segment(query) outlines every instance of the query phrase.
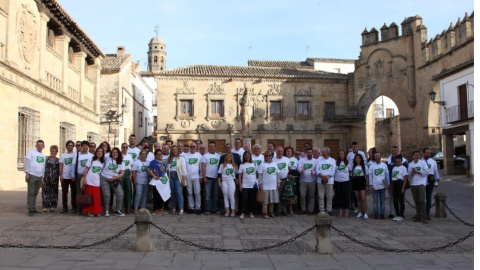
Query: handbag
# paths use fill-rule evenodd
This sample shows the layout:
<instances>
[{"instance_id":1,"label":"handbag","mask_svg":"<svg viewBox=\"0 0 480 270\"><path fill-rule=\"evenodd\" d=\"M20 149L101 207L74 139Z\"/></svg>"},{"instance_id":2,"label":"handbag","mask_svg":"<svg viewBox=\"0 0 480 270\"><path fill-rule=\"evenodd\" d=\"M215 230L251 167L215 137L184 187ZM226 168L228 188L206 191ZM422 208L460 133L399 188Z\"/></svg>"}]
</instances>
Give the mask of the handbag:
<instances>
[{"instance_id":1,"label":"handbag","mask_svg":"<svg viewBox=\"0 0 480 270\"><path fill-rule=\"evenodd\" d=\"M261 203L259 204L264 204L264 203L266 199L267 194L266 191L261 190L263 191L258 190L257 195L257 202Z\"/></svg>"},{"instance_id":2,"label":"handbag","mask_svg":"<svg viewBox=\"0 0 480 270\"><path fill-rule=\"evenodd\" d=\"M88 193L88 189L87 188L83 188L81 193L76 196L76 203L82 207L90 206L92 203L92 196Z\"/></svg>"},{"instance_id":3,"label":"handbag","mask_svg":"<svg viewBox=\"0 0 480 270\"><path fill-rule=\"evenodd\" d=\"M410 189L411 185L410 187L410 182L411 181L407 180L406 181L405 189Z\"/></svg>"},{"instance_id":4,"label":"handbag","mask_svg":"<svg viewBox=\"0 0 480 270\"><path fill-rule=\"evenodd\" d=\"M281 197L283 199L293 199L295 196L294 185L292 180L288 179L287 179L285 184L282 190Z\"/></svg>"},{"instance_id":5,"label":"handbag","mask_svg":"<svg viewBox=\"0 0 480 270\"><path fill-rule=\"evenodd\" d=\"M428 184L433 184L435 183L435 179L433 174L430 174L427 176Z\"/></svg>"}]
</instances>

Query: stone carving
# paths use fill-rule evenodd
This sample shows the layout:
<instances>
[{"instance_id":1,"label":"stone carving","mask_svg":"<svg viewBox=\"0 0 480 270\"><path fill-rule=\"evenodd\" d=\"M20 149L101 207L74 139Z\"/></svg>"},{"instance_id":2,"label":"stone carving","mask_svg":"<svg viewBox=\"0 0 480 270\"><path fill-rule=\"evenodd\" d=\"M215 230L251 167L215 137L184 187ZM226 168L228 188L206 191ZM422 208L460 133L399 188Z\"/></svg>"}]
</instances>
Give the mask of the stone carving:
<instances>
[{"instance_id":1,"label":"stone carving","mask_svg":"<svg viewBox=\"0 0 480 270\"><path fill-rule=\"evenodd\" d=\"M272 128L275 130L277 130L279 128L280 124L278 121L273 121L271 124Z\"/></svg>"},{"instance_id":2,"label":"stone carving","mask_svg":"<svg viewBox=\"0 0 480 270\"><path fill-rule=\"evenodd\" d=\"M280 85L275 83L268 86L271 88L267 91L267 95L282 95L281 88L280 90Z\"/></svg>"},{"instance_id":3,"label":"stone carving","mask_svg":"<svg viewBox=\"0 0 480 270\"><path fill-rule=\"evenodd\" d=\"M183 86L182 88L178 88L176 89L176 93L183 94L195 94L194 88L193 87L189 88L188 85L188 81L184 80L186 81L183 81Z\"/></svg>"},{"instance_id":4,"label":"stone carving","mask_svg":"<svg viewBox=\"0 0 480 270\"><path fill-rule=\"evenodd\" d=\"M221 121L217 120L213 120L211 123L211 126L216 129L220 128L221 126Z\"/></svg>"},{"instance_id":5,"label":"stone carving","mask_svg":"<svg viewBox=\"0 0 480 270\"><path fill-rule=\"evenodd\" d=\"M310 87L307 89L303 89L297 90L296 86L295 89L295 95L300 96L311 96L312 94L312 87Z\"/></svg>"},{"instance_id":6,"label":"stone carving","mask_svg":"<svg viewBox=\"0 0 480 270\"><path fill-rule=\"evenodd\" d=\"M17 19L18 39L20 54L25 62L28 64L32 64L35 58L37 39L37 21L36 17L33 12L26 4L22 4L18 12Z\"/></svg>"},{"instance_id":7,"label":"stone carving","mask_svg":"<svg viewBox=\"0 0 480 270\"><path fill-rule=\"evenodd\" d=\"M207 93L210 94L224 94L225 92L225 91L221 84L216 85L218 84L215 81L214 83L210 85L211 86L207 89Z\"/></svg>"},{"instance_id":8,"label":"stone carving","mask_svg":"<svg viewBox=\"0 0 480 270\"><path fill-rule=\"evenodd\" d=\"M299 125L300 125L301 128L305 130L306 128L307 130L308 124L306 121L300 121Z\"/></svg>"},{"instance_id":9,"label":"stone carving","mask_svg":"<svg viewBox=\"0 0 480 270\"><path fill-rule=\"evenodd\" d=\"M249 89L247 89L246 84L243 90L243 96L240 100L240 104L241 108L240 113L242 125L242 134L249 134L251 133L250 126L253 114L253 106Z\"/></svg>"},{"instance_id":10,"label":"stone carving","mask_svg":"<svg viewBox=\"0 0 480 270\"><path fill-rule=\"evenodd\" d=\"M384 77L384 61L380 59L379 59L374 63L375 65L375 74L376 78L379 78Z\"/></svg>"},{"instance_id":11,"label":"stone carving","mask_svg":"<svg viewBox=\"0 0 480 270\"><path fill-rule=\"evenodd\" d=\"M172 123L167 123L165 129L166 131L170 130L174 128L174 124Z\"/></svg>"},{"instance_id":12,"label":"stone carving","mask_svg":"<svg viewBox=\"0 0 480 270\"><path fill-rule=\"evenodd\" d=\"M180 123L183 128L187 128L189 127L191 122L188 120L182 120Z\"/></svg>"}]
</instances>

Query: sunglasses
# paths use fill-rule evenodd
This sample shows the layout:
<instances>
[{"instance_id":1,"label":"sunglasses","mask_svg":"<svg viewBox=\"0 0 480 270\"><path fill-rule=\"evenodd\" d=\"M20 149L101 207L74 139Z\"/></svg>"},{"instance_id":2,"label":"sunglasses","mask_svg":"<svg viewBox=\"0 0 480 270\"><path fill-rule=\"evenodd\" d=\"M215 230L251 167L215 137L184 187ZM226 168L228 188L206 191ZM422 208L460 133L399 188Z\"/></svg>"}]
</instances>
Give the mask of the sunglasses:
<instances>
[{"instance_id":1,"label":"sunglasses","mask_svg":"<svg viewBox=\"0 0 480 270\"><path fill-rule=\"evenodd\" d=\"M81 147L81 145L79 144L77 144L76 147Z\"/></svg>"},{"instance_id":2,"label":"sunglasses","mask_svg":"<svg viewBox=\"0 0 480 270\"><path fill-rule=\"evenodd\" d=\"M272 157L274 155L265 155L265 157Z\"/></svg>"}]
</instances>

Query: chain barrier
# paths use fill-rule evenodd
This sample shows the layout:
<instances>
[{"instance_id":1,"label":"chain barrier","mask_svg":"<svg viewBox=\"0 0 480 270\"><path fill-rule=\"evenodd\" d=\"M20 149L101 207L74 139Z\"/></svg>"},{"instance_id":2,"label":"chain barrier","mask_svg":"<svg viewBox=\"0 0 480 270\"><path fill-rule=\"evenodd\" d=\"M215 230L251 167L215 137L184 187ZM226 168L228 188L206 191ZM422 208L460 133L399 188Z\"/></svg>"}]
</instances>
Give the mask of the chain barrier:
<instances>
[{"instance_id":1,"label":"chain barrier","mask_svg":"<svg viewBox=\"0 0 480 270\"><path fill-rule=\"evenodd\" d=\"M379 251L392 252L423 252L421 253L430 252L434 252L448 248L453 246L464 241L468 238L473 236L474 235L474 231L472 231L467 235L466 236L442 246L425 249L419 248L421 249L407 249L389 248L379 247L368 243L362 242L356 239L342 231L332 225L331 228L334 230L340 235L345 237L351 241L361 245L365 247L371 248Z\"/></svg>"},{"instance_id":2,"label":"chain barrier","mask_svg":"<svg viewBox=\"0 0 480 270\"><path fill-rule=\"evenodd\" d=\"M279 247L284 245L288 243L292 243L299 238L304 236L317 227L317 224L308 229L302 232L298 235L287 240L279 243L263 247L258 248L244 249L232 249L214 248L194 243L190 241L181 238L169 232L153 223L149 222L152 226L160 230L160 232L170 237L176 241L178 241L190 246L196 247L200 249L218 252L238 252L249 253L263 251Z\"/></svg>"},{"instance_id":3,"label":"chain barrier","mask_svg":"<svg viewBox=\"0 0 480 270\"><path fill-rule=\"evenodd\" d=\"M113 240L123 235L135 225L135 222L128 226L128 227L116 234L112 236L107 238L90 244L82 245L76 245L70 246L66 245L62 246L48 245L35 245L13 244L0 244L0 248L22 248L43 249L81 249L95 246L104 244Z\"/></svg>"},{"instance_id":4,"label":"chain barrier","mask_svg":"<svg viewBox=\"0 0 480 270\"><path fill-rule=\"evenodd\" d=\"M469 223L463 220L456 215L448 206L449 205L445 205L445 206L447 209L452 215L454 217L459 221L465 225L473 228L474 226L474 224Z\"/></svg>"}]
</instances>

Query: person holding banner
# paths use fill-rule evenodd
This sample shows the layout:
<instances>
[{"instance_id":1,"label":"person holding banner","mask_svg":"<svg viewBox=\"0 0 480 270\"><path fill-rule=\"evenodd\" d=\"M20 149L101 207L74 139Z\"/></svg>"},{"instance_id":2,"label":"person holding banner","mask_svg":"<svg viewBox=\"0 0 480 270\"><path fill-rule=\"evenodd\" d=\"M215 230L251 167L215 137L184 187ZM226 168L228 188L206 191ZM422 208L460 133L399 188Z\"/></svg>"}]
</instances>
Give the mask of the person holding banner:
<instances>
[{"instance_id":1,"label":"person holding banner","mask_svg":"<svg viewBox=\"0 0 480 270\"><path fill-rule=\"evenodd\" d=\"M169 189L168 176L167 178L168 172L166 164L162 160L163 156L161 150L156 150L154 154L155 159L150 162L147 173L153 178L150 184L154 186L153 191L153 214L160 215L164 215L164 202L170 198L162 198L158 189L163 187L161 186L152 184L156 182L161 182L160 179L166 180L167 184L162 185Z\"/></svg>"}]
</instances>

